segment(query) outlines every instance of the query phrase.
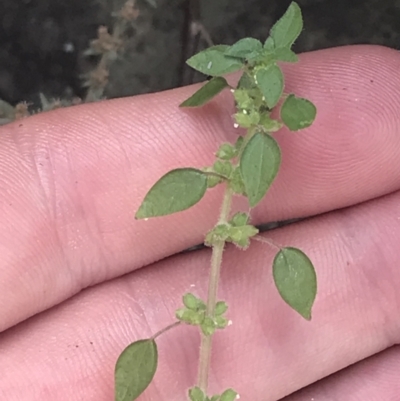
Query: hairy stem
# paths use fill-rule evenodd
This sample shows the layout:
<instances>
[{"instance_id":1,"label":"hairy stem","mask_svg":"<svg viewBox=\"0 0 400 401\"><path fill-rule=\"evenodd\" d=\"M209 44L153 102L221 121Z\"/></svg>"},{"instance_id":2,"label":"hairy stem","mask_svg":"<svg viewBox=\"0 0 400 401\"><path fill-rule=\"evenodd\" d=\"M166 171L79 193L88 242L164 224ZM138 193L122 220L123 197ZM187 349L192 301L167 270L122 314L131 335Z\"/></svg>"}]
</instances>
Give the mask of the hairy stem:
<instances>
[{"instance_id":1,"label":"hairy stem","mask_svg":"<svg viewBox=\"0 0 400 401\"><path fill-rule=\"evenodd\" d=\"M217 293L223 254L225 243L225 241L221 240L212 245L211 269L209 279L207 303L206 304L206 315L214 320L215 314L215 307L217 300ZM201 331L201 342L199 358L198 380L197 385L206 395L207 392L209 371L210 365L212 342L212 336L206 336ZM227 185L225 192L219 219L218 224L223 224L228 221L231 205L233 193L231 189Z\"/></svg>"}]
</instances>

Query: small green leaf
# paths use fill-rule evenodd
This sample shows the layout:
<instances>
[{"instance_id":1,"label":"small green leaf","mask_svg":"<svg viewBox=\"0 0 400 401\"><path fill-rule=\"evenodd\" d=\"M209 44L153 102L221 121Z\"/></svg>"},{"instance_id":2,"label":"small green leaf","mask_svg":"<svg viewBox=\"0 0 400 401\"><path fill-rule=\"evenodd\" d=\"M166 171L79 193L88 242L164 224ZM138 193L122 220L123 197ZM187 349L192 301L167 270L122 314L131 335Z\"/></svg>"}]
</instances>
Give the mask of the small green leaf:
<instances>
[{"instance_id":1,"label":"small green leaf","mask_svg":"<svg viewBox=\"0 0 400 401\"><path fill-rule=\"evenodd\" d=\"M261 52L263 48L262 44L259 40L252 38L243 38L231 46L224 54L228 56L246 59L251 58L257 57Z\"/></svg>"},{"instance_id":2,"label":"small green leaf","mask_svg":"<svg viewBox=\"0 0 400 401\"><path fill-rule=\"evenodd\" d=\"M297 3L293 2L289 5L287 10L284 14L273 26L270 31L270 36L273 40L275 48L286 47L291 47L300 34L302 30L303 26L303 22L300 8Z\"/></svg>"},{"instance_id":3,"label":"small green leaf","mask_svg":"<svg viewBox=\"0 0 400 401\"><path fill-rule=\"evenodd\" d=\"M218 316L219 316L223 314L227 311L228 307L228 305L223 301L219 301L216 303L215 310L215 315Z\"/></svg>"},{"instance_id":4,"label":"small green leaf","mask_svg":"<svg viewBox=\"0 0 400 401\"><path fill-rule=\"evenodd\" d=\"M275 48L275 44L273 39L272 37L268 37L265 42L264 45L264 49L269 52L273 52Z\"/></svg>"},{"instance_id":5,"label":"small green leaf","mask_svg":"<svg viewBox=\"0 0 400 401\"><path fill-rule=\"evenodd\" d=\"M303 98L297 97L294 94L290 94L285 100L282 105L280 113L283 123L292 131L297 131L301 129L309 127L314 122L316 115L316 108L314 104L308 100Z\"/></svg>"},{"instance_id":6,"label":"small green leaf","mask_svg":"<svg viewBox=\"0 0 400 401\"><path fill-rule=\"evenodd\" d=\"M275 140L269 135L260 133L256 133L247 144L243 151L240 162L240 169L246 191L249 201L251 207L253 207L262 200L277 174L281 163L281 154L279 146Z\"/></svg>"},{"instance_id":7,"label":"small green leaf","mask_svg":"<svg viewBox=\"0 0 400 401\"><path fill-rule=\"evenodd\" d=\"M238 394L232 389L227 389L222 393L220 397L220 401L235 401L237 397Z\"/></svg>"},{"instance_id":8,"label":"small green leaf","mask_svg":"<svg viewBox=\"0 0 400 401\"><path fill-rule=\"evenodd\" d=\"M244 67L244 62L240 59L227 56L224 54L229 48L229 46L221 45L213 46L196 54L187 60L187 64L194 69L206 75L213 76L219 76L239 70Z\"/></svg>"},{"instance_id":9,"label":"small green leaf","mask_svg":"<svg viewBox=\"0 0 400 401\"><path fill-rule=\"evenodd\" d=\"M311 321L311 311L317 292L317 280L315 270L311 261L302 251L296 248L286 247L280 250L274 258L273 267L273 277L278 291L285 302L306 319Z\"/></svg>"},{"instance_id":10,"label":"small green leaf","mask_svg":"<svg viewBox=\"0 0 400 401\"><path fill-rule=\"evenodd\" d=\"M181 103L179 107L198 107L202 106L207 103L220 93L223 90L229 86L228 82L222 77L214 77L204 85L189 98L182 103Z\"/></svg>"},{"instance_id":11,"label":"small green leaf","mask_svg":"<svg viewBox=\"0 0 400 401\"><path fill-rule=\"evenodd\" d=\"M168 215L177 212L185 210L189 208L201 200L205 193L207 188L207 177L205 173L199 170L192 168L181 168L170 171L157 181L147 194L135 216L136 219L140 219Z\"/></svg>"},{"instance_id":12,"label":"small green leaf","mask_svg":"<svg viewBox=\"0 0 400 401\"><path fill-rule=\"evenodd\" d=\"M257 82L260 89L262 93L265 98L266 103L269 108L273 108L277 104L279 100L282 95L284 87L284 77L280 67L274 64L266 68L263 68L257 71L256 76Z\"/></svg>"},{"instance_id":13,"label":"small green leaf","mask_svg":"<svg viewBox=\"0 0 400 401\"><path fill-rule=\"evenodd\" d=\"M146 339L137 341L131 344L122 352L117 361L115 369L115 401L133 401L148 387L154 376L157 368L158 358L157 345L153 339Z\"/></svg>"},{"instance_id":14,"label":"small green leaf","mask_svg":"<svg viewBox=\"0 0 400 401\"><path fill-rule=\"evenodd\" d=\"M290 48L282 47L284 48L279 48L274 51L274 56L277 61L290 62L294 63L298 61L298 57Z\"/></svg>"},{"instance_id":15,"label":"small green leaf","mask_svg":"<svg viewBox=\"0 0 400 401\"><path fill-rule=\"evenodd\" d=\"M220 395L216 394L218 395L214 395L208 400L211 401L218 401L220 397Z\"/></svg>"},{"instance_id":16,"label":"small green leaf","mask_svg":"<svg viewBox=\"0 0 400 401\"><path fill-rule=\"evenodd\" d=\"M206 400L206 396L202 390L198 387L194 387L190 389L189 390L189 397L191 401L204 401Z\"/></svg>"}]
</instances>

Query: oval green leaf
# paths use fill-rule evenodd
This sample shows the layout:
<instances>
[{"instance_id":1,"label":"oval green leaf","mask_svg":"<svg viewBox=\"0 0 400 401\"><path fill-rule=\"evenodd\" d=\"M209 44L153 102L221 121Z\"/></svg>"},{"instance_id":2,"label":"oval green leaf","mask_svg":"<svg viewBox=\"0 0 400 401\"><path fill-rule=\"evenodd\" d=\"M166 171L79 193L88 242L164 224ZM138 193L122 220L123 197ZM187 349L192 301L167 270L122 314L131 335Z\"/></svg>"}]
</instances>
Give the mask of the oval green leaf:
<instances>
[{"instance_id":1,"label":"oval green leaf","mask_svg":"<svg viewBox=\"0 0 400 401\"><path fill-rule=\"evenodd\" d=\"M244 67L244 62L240 59L227 56L223 53L229 49L229 46L223 45L217 45L209 48L198 53L187 60L187 64L194 69L206 75L213 76L219 76L239 70Z\"/></svg>"},{"instance_id":2,"label":"oval green leaf","mask_svg":"<svg viewBox=\"0 0 400 401\"><path fill-rule=\"evenodd\" d=\"M292 131L297 131L309 127L314 122L316 115L316 108L314 104L310 101L303 98L297 97L293 94L289 94L282 105L280 113L283 123Z\"/></svg>"},{"instance_id":3,"label":"oval green leaf","mask_svg":"<svg viewBox=\"0 0 400 401\"><path fill-rule=\"evenodd\" d=\"M229 48L224 54L228 56L246 59L251 58L257 57L262 51L263 47L262 43L258 40L254 38L243 38L231 46Z\"/></svg>"},{"instance_id":4,"label":"oval green leaf","mask_svg":"<svg viewBox=\"0 0 400 401\"><path fill-rule=\"evenodd\" d=\"M228 82L222 77L214 77L204 85L189 98L185 102L181 103L179 107L197 107L202 106L207 103L211 100L223 90L229 86Z\"/></svg>"},{"instance_id":5,"label":"oval green leaf","mask_svg":"<svg viewBox=\"0 0 400 401\"><path fill-rule=\"evenodd\" d=\"M250 206L253 207L262 200L277 174L281 163L281 154L279 146L273 137L269 135L261 133L256 133L250 140L244 148L240 161L240 169Z\"/></svg>"},{"instance_id":6,"label":"oval green leaf","mask_svg":"<svg viewBox=\"0 0 400 401\"><path fill-rule=\"evenodd\" d=\"M192 168L181 168L170 171L158 180L146 195L139 209L136 214L135 218L138 219L169 215L189 208L201 200L207 189L207 175L200 170Z\"/></svg>"},{"instance_id":7,"label":"oval green leaf","mask_svg":"<svg viewBox=\"0 0 400 401\"><path fill-rule=\"evenodd\" d=\"M311 320L311 312L317 291L317 280L315 270L311 261L302 251L296 248L286 247L280 250L274 258L273 267L273 275L275 283L279 293L285 302L307 320Z\"/></svg>"},{"instance_id":8,"label":"oval green leaf","mask_svg":"<svg viewBox=\"0 0 400 401\"><path fill-rule=\"evenodd\" d=\"M273 40L275 48L284 47L291 47L300 34L302 30L303 26L303 21L302 17L301 10L297 3L293 2L289 6L287 10L284 14L273 26L270 31L270 36Z\"/></svg>"},{"instance_id":9,"label":"oval green leaf","mask_svg":"<svg viewBox=\"0 0 400 401\"><path fill-rule=\"evenodd\" d=\"M133 401L148 387L154 376L157 368L158 356L157 345L153 339L146 339L137 341L131 344L122 352L117 361L115 369L115 401Z\"/></svg>"},{"instance_id":10,"label":"oval green leaf","mask_svg":"<svg viewBox=\"0 0 400 401\"><path fill-rule=\"evenodd\" d=\"M263 68L257 71L256 78L258 86L262 93L265 98L265 102L270 109L274 107L278 102L282 95L284 87L284 77L280 67L274 64L266 68Z\"/></svg>"}]
</instances>

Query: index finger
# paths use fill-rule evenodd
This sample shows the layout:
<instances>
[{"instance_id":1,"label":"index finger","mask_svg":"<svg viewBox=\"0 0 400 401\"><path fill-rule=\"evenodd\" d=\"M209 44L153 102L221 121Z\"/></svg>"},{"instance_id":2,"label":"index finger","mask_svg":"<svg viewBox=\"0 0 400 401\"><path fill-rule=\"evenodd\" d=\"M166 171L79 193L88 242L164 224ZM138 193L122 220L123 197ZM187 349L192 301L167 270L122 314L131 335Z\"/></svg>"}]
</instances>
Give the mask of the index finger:
<instances>
[{"instance_id":1,"label":"index finger","mask_svg":"<svg viewBox=\"0 0 400 401\"><path fill-rule=\"evenodd\" d=\"M177 106L195 90L190 87L162 93L81 106L42 114L2 128L0 136L0 199L1 215L0 250L2 257L0 263L0 331L62 301L89 286L126 273L201 242L204 235L215 223L221 199L219 189L213 190L194 208L176 215L144 222L134 220L134 214L148 189L164 172L177 167L210 165L219 143L237 138L237 133L232 124L232 105L225 95L203 109L184 111ZM279 132L277 138L282 148L283 164L277 180L263 202L253 213L253 223L258 223L316 214L362 202L399 189L400 150L398 109L400 102L399 55L397 51L375 46L354 46L302 54L298 65L284 67L287 74L287 90L311 99L318 107L318 116L314 125L302 133Z\"/></svg>"}]
</instances>

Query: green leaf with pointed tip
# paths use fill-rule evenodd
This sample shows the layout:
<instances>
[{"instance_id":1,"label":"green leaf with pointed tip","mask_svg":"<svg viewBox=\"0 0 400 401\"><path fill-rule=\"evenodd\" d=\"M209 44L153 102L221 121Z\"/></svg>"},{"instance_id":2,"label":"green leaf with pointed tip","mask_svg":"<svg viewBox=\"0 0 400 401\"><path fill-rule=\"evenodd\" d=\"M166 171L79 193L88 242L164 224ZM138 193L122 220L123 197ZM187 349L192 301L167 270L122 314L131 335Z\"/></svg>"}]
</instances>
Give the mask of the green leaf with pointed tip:
<instances>
[{"instance_id":1,"label":"green leaf with pointed tip","mask_svg":"<svg viewBox=\"0 0 400 401\"><path fill-rule=\"evenodd\" d=\"M180 168L169 172L159 179L149 191L145 197L139 209L136 214L135 219L141 219L167 215L188 209L201 200L205 193L207 188L207 175L200 170L192 168Z\"/></svg>"},{"instance_id":2,"label":"green leaf with pointed tip","mask_svg":"<svg viewBox=\"0 0 400 401\"><path fill-rule=\"evenodd\" d=\"M251 58L257 57L262 51L263 47L262 43L258 40L253 38L243 38L231 46L224 53L225 55L233 57L246 59Z\"/></svg>"},{"instance_id":3,"label":"green leaf with pointed tip","mask_svg":"<svg viewBox=\"0 0 400 401\"><path fill-rule=\"evenodd\" d=\"M222 77L214 77L204 85L189 98L182 103L181 103L179 107L198 107L202 106L207 103L220 93L223 90L229 86L228 82Z\"/></svg>"},{"instance_id":4,"label":"green leaf with pointed tip","mask_svg":"<svg viewBox=\"0 0 400 401\"><path fill-rule=\"evenodd\" d=\"M311 261L302 251L296 248L286 247L280 250L275 257L273 263L273 277L278 291L285 302L307 320L311 320L311 311L317 292L317 280L315 270Z\"/></svg>"},{"instance_id":5,"label":"green leaf with pointed tip","mask_svg":"<svg viewBox=\"0 0 400 401\"><path fill-rule=\"evenodd\" d=\"M283 123L292 131L297 131L309 127L314 122L316 115L316 108L314 104L308 100L303 98L297 97L291 93L285 100L282 105L280 113Z\"/></svg>"},{"instance_id":6,"label":"green leaf with pointed tip","mask_svg":"<svg viewBox=\"0 0 400 401\"><path fill-rule=\"evenodd\" d=\"M221 394L220 399L219 401L235 401L237 397L238 394L232 389L227 389Z\"/></svg>"},{"instance_id":7,"label":"green leaf with pointed tip","mask_svg":"<svg viewBox=\"0 0 400 401\"><path fill-rule=\"evenodd\" d=\"M244 62L237 58L226 56L225 53L229 48L229 46L223 45L217 45L209 48L198 53L187 60L187 64L194 69L206 75L213 76L219 76L239 70L244 67Z\"/></svg>"},{"instance_id":8,"label":"green leaf with pointed tip","mask_svg":"<svg viewBox=\"0 0 400 401\"><path fill-rule=\"evenodd\" d=\"M156 371L158 360L158 356L157 345L153 339L146 339L137 341L131 344L122 352L117 361L115 369L115 401L134 401L146 389L152 380Z\"/></svg>"},{"instance_id":9,"label":"green leaf with pointed tip","mask_svg":"<svg viewBox=\"0 0 400 401\"><path fill-rule=\"evenodd\" d=\"M302 17L301 10L297 3L293 2L289 6L287 10L284 14L273 26L270 31L270 36L273 40L275 48L284 47L291 47L300 34L302 30L303 26L303 21Z\"/></svg>"},{"instance_id":10,"label":"green leaf with pointed tip","mask_svg":"<svg viewBox=\"0 0 400 401\"><path fill-rule=\"evenodd\" d=\"M293 63L298 61L298 56L289 48L284 47L286 48L279 48L274 51L274 56L277 61L289 62Z\"/></svg>"},{"instance_id":11,"label":"green leaf with pointed tip","mask_svg":"<svg viewBox=\"0 0 400 401\"><path fill-rule=\"evenodd\" d=\"M265 42L263 48L268 52L273 52L275 48L275 44L273 39L272 37L268 37Z\"/></svg>"},{"instance_id":12,"label":"green leaf with pointed tip","mask_svg":"<svg viewBox=\"0 0 400 401\"><path fill-rule=\"evenodd\" d=\"M284 77L280 67L274 64L266 68L263 68L257 71L256 76L258 86L262 93L265 98L265 102L269 108L273 108L278 102L282 95L284 87Z\"/></svg>"},{"instance_id":13,"label":"green leaf with pointed tip","mask_svg":"<svg viewBox=\"0 0 400 401\"><path fill-rule=\"evenodd\" d=\"M240 170L241 174L249 201L251 207L256 206L262 199L271 185L277 174L281 163L281 154L279 146L275 140L269 135L260 133L256 133L250 140L244 148L240 161Z\"/></svg>"}]
</instances>

